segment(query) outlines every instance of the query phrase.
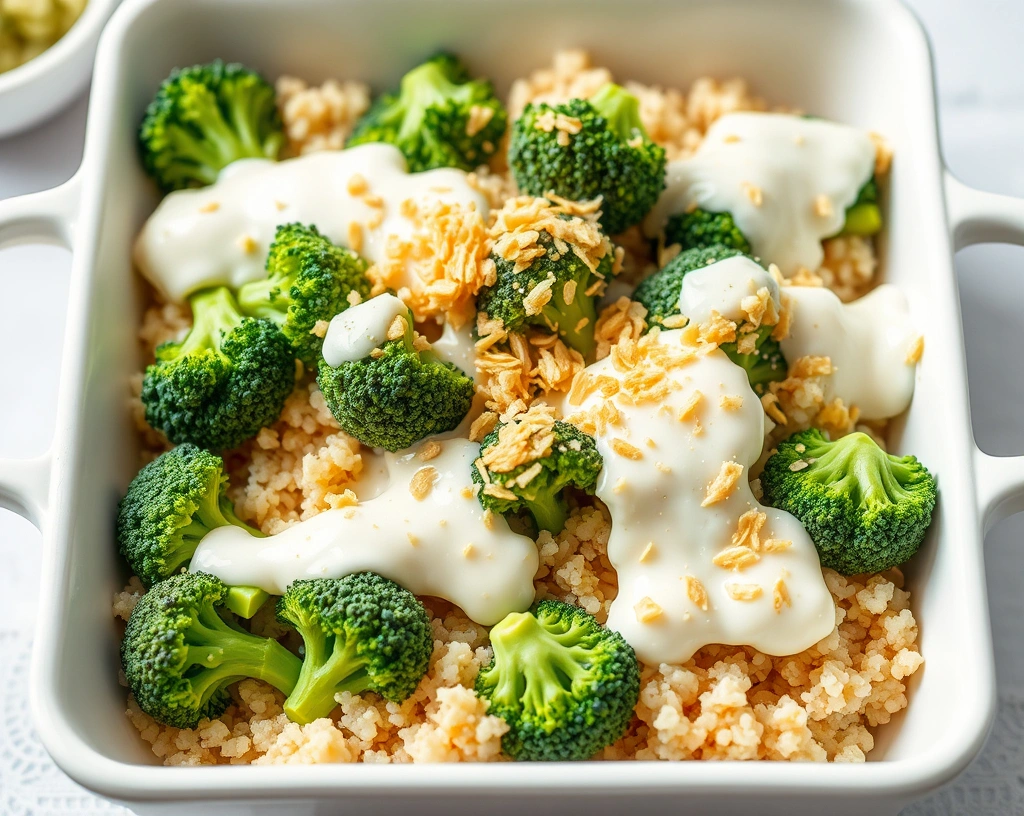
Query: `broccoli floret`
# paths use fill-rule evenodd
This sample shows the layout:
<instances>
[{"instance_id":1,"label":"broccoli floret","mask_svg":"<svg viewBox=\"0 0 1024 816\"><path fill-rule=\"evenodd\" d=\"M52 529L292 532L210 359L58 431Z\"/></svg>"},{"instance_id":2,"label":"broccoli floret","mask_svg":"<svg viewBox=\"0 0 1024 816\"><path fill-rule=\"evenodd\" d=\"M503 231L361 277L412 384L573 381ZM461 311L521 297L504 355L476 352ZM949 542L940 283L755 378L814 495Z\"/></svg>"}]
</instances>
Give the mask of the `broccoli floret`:
<instances>
[{"instance_id":1,"label":"broccoli floret","mask_svg":"<svg viewBox=\"0 0 1024 816\"><path fill-rule=\"evenodd\" d=\"M509 149L509 163L520 190L531 195L543 195L550 191L570 200L590 200L603 197L601 222L608 234L616 234L641 221L657 200L665 185L665 150L650 140L639 117L639 104L636 98L619 86L608 83L588 100L573 99L563 105L529 104L513 126ZM555 125L565 117L579 122L579 131L574 134Z\"/></svg>"},{"instance_id":2,"label":"broccoli floret","mask_svg":"<svg viewBox=\"0 0 1024 816\"><path fill-rule=\"evenodd\" d=\"M612 254L608 253L599 261L595 274L572 250L559 254L551 235L542 229L536 243L545 250L545 254L533 260L527 269L516 271L516 263L492 254L497 272L495 284L480 291L477 304L478 309L492 319L500 319L507 330L520 332L530 325L545 327L557 333L565 343L587 357L594 349L594 332L597 316L596 304L597 294L585 294L595 280L611 280ZM552 281L550 299L535 313L523 303L534 287L548 280ZM565 301L565 283L573 282L571 303Z\"/></svg>"},{"instance_id":3,"label":"broccoli floret","mask_svg":"<svg viewBox=\"0 0 1024 816\"><path fill-rule=\"evenodd\" d=\"M879 572L904 563L916 553L927 531L937 497L937 481L914 456L899 457L885 453L868 435L858 432L830 441L814 428L792 435L777 446L777 451L768 459L761 477L764 503L791 513L803 524L816 546L823 565L846 575Z\"/></svg>"},{"instance_id":4,"label":"broccoli floret","mask_svg":"<svg viewBox=\"0 0 1024 816\"><path fill-rule=\"evenodd\" d=\"M362 300L369 297L371 285L366 275L367 263L355 253L334 244L314 227L295 223L279 226L269 250L266 266L268 277L242 285L238 293L238 302L243 313L255 317L269 319L279 326L300 360L310 369L317 364L323 341L313 330L318 322L329 320L349 307L348 295L355 291Z\"/></svg>"},{"instance_id":5,"label":"broccoli floret","mask_svg":"<svg viewBox=\"0 0 1024 816\"><path fill-rule=\"evenodd\" d=\"M510 614L490 630L490 639L494 654L490 665L479 673L475 688L480 697L490 701L488 713L501 717L510 726L502 741L504 752L514 759L548 761L586 760L621 737L630 723L639 694L639 667L632 647L618 634L603 627L590 615L578 607L552 600L538 602L531 612Z\"/></svg>"},{"instance_id":6,"label":"broccoli floret","mask_svg":"<svg viewBox=\"0 0 1024 816\"><path fill-rule=\"evenodd\" d=\"M728 258L745 254L738 249L719 245L705 247L696 247L683 251L656 273L639 284L632 297L648 310L646 319L649 327L662 326L667 318L681 314L679 303L683 279L689 272ZM763 395L768 384L786 378L787 364L778 341L771 337L773 326L762 326L757 330L754 352L740 353L735 342L722 344L720 348L733 362L745 369L751 386L757 394Z\"/></svg>"},{"instance_id":7,"label":"broccoli floret","mask_svg":"<svg viewBox=\"0 0 1024 816\"><path fill-rule=\"evenodd\" d=\"M277 604L278 620L296 627L306 646L302 668L294 688L284 705L284 711L292 721L303 724L328 715L336 706L335 695L346 691L357 694L370 690L393 702L401 702L411 695L426 672L433 649L433 639L429 616L424 607L412 593L397 584L368 571L336 579L299 580L290 585Z\"/></svg>"},{"instance_id":8,"label":"broccoli floret","mask_svg":"<svg viewBox=\"0 0 1024 816\"><path fill-rule=\"evenodd\" d=\"M878 191L876 177L872 176L859 191L858 196L854 204L847 208L845 215L845 223L839 235L854 235L867 237L878 233L881 229L883 222L880 208L878 204Z\"/></svg>"},{"instance_id":9,"label":"broccoli floret","mask_svg":"<svg viewBox=\"0 0 1024 816\"><path fill-rule=\"evenodd\" d=\"M130 484L118 508L116 535L120 550L134 572L148 586L156 583L186 567L203 537L214 528L230 525L239 526L255 536L263 535L237 519L232 502L225 496L228 483L221 457L186 442L164 453L143 467Z\"/></svg>"},{"instance_id":10,"label":"broccoli floret","mask_svg":"<svg viewBox=\"0 0 1024 816\"><path fill-rule=\"evenodd\" d=\"M140 708L159 722L179 728L193 728L204 718L214 718L222 713L231 701L226 686L242 678L255 678L268 683L285 694L290 693L300 674L301 661L276 641L250 634L224 618L220 612L230 588L217 578L204 573L180 573L159 582L140 598L130 617L121 647L122 666L130 688Z\"/></svg>"},{"instance_id":11,"label":"broccoli floret","mask_svg":"<svg viewBox=\"0 0 1024 816\"><path fill-rule=\"evenodd\" d=\"M234 297L227 288L219 287L198 292L190 298L194 324L184 341L163 343L156 349L156 362L146 368L141 394L148 424L165 433L173 443L191 442L205 448L217 450L234 447L277 419L295 381L295 355L288 340L277 326L269 320L243 316Z\"/></svg>"},{"instance_id":12,"label":"broccoli floret","mask_svg":"<svg viewBox=\"0 0 1024 816\"><path fill-rule=\"evenodd\" d=\"M487 162L503 136L507 120L506 113L489 80L472 79L456 56L441 53L410 71L403 77L398 91L381 96L358 122L347 142L347 147L376 141L392 144L405 155L411 173L442 167L452 167L469 170Z\"/></svg>"},{"instance_id":13,"label":"broccoli floret","mask_svg":"<svg viewBox=\"0 0 1024 816\"><path fill-rule=\"evenodd\" d=\"M683 250L719 245L735 249L745 254L752 254L752 249L747 238L736 225L732 215L727 212L710 212L699 208L691 211L670 216L665 228L665 245L679 244ZM876 181L873 176L860 190L854 204L847 208L844 225L838 235L849 235L870 236L879 232L882 226L882 216L877 202L878 194Z\"/></svg>"},{"instance_id":14,"label":"broccoli floret","mask_svg":"<svg viewBox=\"0 0 1024 816\"><path fill-rule=\"evenodd\" d=\"M379 355L344 363L334 368L321 358L316 381L331 412L346 432L368 446L394 452L408 447L427 436L450 431L457 427L470 409L475 389L474 381L455 365L442 361L431 351L415 350L411 312L406 317L406 332L403 337L382 343Z\"/></svg>"},{"instance_id":15,"label":"broccoli floret","mask_svg":"<svg viewBox=\"0 0 1024 816\"><path fill-rule=\"evenodd\" d=\"M749 242L736 225L730 213L717 213L699 209L671 216L665 228L665 245L679 244L684 251L696 247L724 246L748 255L752 252Z\"/></svg>"},{"instance_id":16,"label":"broccoli floret","mask_svg":"<svg viewBox=\"0 0 1024 816\"><path fill-rule=\"evenodd\" d=\"M603 459L592 437L567 422L555 421L552 430L553 440L549 451L546 455L528 460L508 472L488 471L489 481L502 484L514 494L515 498L503 498L490 495L482 490L477 494L483 507L502 514L519 511L524 508L531 514L538 528L556 534L563 529L568 515L568 508L562 491L569 486L592 493L603 465ZM504 428L517 422L513 420L494 429L481 443L481 456L499 442ZM538 463L542 469L524 486L519 485L514 479ZM486 485L475 461L470 475L476 484Z\"/></svg>"},{"instance_id":17,"label":"broccoli floret","mask_svg":"<svg viewBox=\"0 0 1024 816\"><path fill-rule=\"evenodd\" d=\"M241 158L276 158L284 141L284 133L273 86L257 73L239 64L216 60L208 64L173 70L147 108L139 130L141 153L146 170L165 191L212 184L225 166Z\"/></svg>"}]
</instances>

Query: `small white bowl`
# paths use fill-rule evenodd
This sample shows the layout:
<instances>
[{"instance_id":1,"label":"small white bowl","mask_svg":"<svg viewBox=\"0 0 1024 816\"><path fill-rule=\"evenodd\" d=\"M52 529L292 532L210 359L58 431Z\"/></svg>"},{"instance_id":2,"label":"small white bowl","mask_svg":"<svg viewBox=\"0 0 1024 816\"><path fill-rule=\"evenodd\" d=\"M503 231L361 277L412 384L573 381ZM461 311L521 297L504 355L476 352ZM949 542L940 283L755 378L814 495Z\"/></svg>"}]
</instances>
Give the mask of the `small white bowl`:
<instances>
[{"instance_id":1,"label":"small white bowl","mask_svg":"<svg viewBox=\"0 0 1024 816\"><path fill-rule=\"evenodd\" d=\"M81 15L64 36L48 49L19 67L0 74L0 138L25 130L49 117L64 107L79 94L89 79L99 36L107 20L121 0L89 0Z\"/></svg>"}]
</instances>

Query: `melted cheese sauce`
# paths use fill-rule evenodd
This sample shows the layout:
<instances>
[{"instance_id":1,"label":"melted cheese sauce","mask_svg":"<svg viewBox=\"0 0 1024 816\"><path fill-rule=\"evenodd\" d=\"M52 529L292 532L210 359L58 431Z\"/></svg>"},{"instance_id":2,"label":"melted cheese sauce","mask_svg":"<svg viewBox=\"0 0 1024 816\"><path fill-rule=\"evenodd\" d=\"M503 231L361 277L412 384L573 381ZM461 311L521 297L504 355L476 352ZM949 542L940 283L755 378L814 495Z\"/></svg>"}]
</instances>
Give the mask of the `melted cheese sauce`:
<instances>
[{"instance_id":1,"label":"melted cheese sauce","mask_svg":"<svg viewBox=\"0 0 1024 816\"><path fill-rule=\"evenodd\" d=\"M202 539L189 568L213 574L229 584L259 587L279 596L295 580L305 578L336 578L360 571L373 571L395 581L416 594L442 597L460 606L470 618L482 625L493 625L510 612L527 610L534 598L533 578L538 568L538 553L533 540L512 532L502 517L493 515L488 523L478 500L472 493L471 464L479 454L479 445L462 438L440 442L441 454L425 462L417 453L432 441L398 455L386 455L390 479L388 487L375 498L352 507L328 510L263 540L236 526L217 528ZM432 488L420 501L409 488L414 479L429 479Z\"/></svg>"},{"instance_id":2,"label":"melted cheese sauce","mask_svg":"<svg viewBox=\"0 0 1024 816\"><path fill-rule=\"evenodd\" d=\"M815 271L823 261L822 239L839 233L845 220L845 209L854 203L860 188L872 177L876 149L867 134L855 128L831 122L784 114L746 112L727 114L712 124L695 155L668 163L665 191L643 224L648 235L655 236L664 228L670 216L696 206L712 212L730 212L757 256L778 266L788 276L802 267Z\"/></svg>"},{"instance_id":3,"label":"melted cheese sauce","mask_svg":"<svg viewBox=\"0 0 1024 816\"><path fill-rule=\"evenodd\" d=\"M825 584L815 547L799 522L787 513L757 504L747 481L748 470L762 451L764 414L741 369L718 350L668 374L680 384L665 400L635 404L618 396L613 398L622 422L596 438L605 462L596 493L607 505L613 520L608 555L618 574L619 592L611 607L608 625L622 634L645 663L683 662L705 645L717 643L751 646L772 655L799 653L830 633L835 623L835 605ZM750 510L764 511L768 519L759 534L761 543L770 538L791 541L790 547L776 553L761 552L758 561L739 572L715 565L713 558L730 546L741 515ZM742 464L744 472L727 499L702 507L709 486L725 462ZM608 357L587 368L589 373L623 379ZM702 395L693 419L680 420L677 415L698 390ZM626 440L643 454L631 459L616 452L615 439ZM688 587L696 579L707 593L706 609L692 599ZM722 396L742 396L742 406L731 411L719 406ZM598 390L582 403L581 410L598 407L605 399ZM750 600L735 600L734 584L760 595ZM776 609L776 588L782 580L789 600ZM680 331L660 334L661 343L680 343ZM652 602L659 611L651 617Z\"/></svg>"},{"instance_id":4,"label":"melted cheese sauce","mask_svg":"<svg viewBox=\"0 0 1024 816\"><path fill-rule=\"evenodd\" d=\"M847 406L857 406L863 419L874 420L896 416L908 408L914 392L916 365L907 361L908 352L916 336L903 292L891 284L883 284L856 301L844 304L831 290L820 287L786 287L785 292L792 310L792 321L788 338L781 342L782 350L789 364L806 355L826 356L832 361L833 373L824 379L826 401L839 396Z\"/></svg>"},{"instance_id":5,"label":"melted cheese sauce","mask_svg":"<svg viewBox=\"0 0 1024 816\"><path fill-rule=\"evenodd\" d=\"M779 286L772 276L755 262L743 256L734 256L688 273L684 276L679 299L679 310L693 323L701 323L710 319L713 310L732 321L739 322L745 317L741 309L741 303L744 298L756 294L762 287L767 289L777 311L780 307Z\"/></svg>"},{"instance_id":6,"label":"melted cheese sauce","mask_svg":"<svg viewBox=\"0 0 1024 816\"><path fill-rule=\"evenodd\" d=\"M332 319L324 339L322 354L328 365L335 368L346 362L353 362L364 359L376 348L387 342L387 331L397 316L408 317L409 309L396 295L382 294L347 309Z\"/></svg>"},{"instance_id":7,"label":"melted cheese sauce","mask_svg":"<svg viewBox=\"0 0 1024 816\"><path fill-rule=\"evenodd\" d=\"M414 223L402 214L402 203L410 199L420 204L441 201L474 205L486 215L487 201L467 184L465 172L447 168L409 175L402 153L391 145L369 144L344 150L318 152L279 162L251 159L227 166L216 183L203 189L176 191L166 196L141 230L134 248L134 263L167 299L179 301L198 289L215 285L237 286L264 277L266 253L278 225L291 222L311 223L335 243L352 248L371 261L383 260L388 236L410 237ZM362 234L359 247L352 246L350 229Z\"/></svg>"}]
</instances>

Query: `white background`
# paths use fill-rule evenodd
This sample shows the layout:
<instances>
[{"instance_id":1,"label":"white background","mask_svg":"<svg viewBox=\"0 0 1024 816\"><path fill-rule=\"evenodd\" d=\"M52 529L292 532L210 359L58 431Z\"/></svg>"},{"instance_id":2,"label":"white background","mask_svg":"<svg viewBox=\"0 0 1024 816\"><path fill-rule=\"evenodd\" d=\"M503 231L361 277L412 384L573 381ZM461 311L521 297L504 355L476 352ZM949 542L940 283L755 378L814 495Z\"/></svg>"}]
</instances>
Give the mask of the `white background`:
<instances>
[{"instance_id":1,"label":"white background","mask_svg":"<svg viewBox=\"0 0 1024 816\"><path fill-rule=\"evenodd\" d=\"M1024 197L1024 3L1013 0L910 0L932 37L938 76L943 149L948 165L964 182L985 189ZM21 457L45 452L52 429L70 256L53 247L22 247L0 251L0 456ZM40 535L27 523L0 509L0 812L1 816L127 813L87 795L49 764L26 723L25 675L39 570ZM1001 706L993 733L982 755L957 782L904 812L908 814L1024 815L1024 616L1023 515L1005 521L988 534L986 548ZM963 251L957 258L976 440L984 450L995 455L1024 454L1024 364L1021 359L1024 294L1024 249L988 246ZM79 165L87 105L82 101L35 131L0 141L0 198L47 188L68 179Z\"/></svg>"}]
</instances>

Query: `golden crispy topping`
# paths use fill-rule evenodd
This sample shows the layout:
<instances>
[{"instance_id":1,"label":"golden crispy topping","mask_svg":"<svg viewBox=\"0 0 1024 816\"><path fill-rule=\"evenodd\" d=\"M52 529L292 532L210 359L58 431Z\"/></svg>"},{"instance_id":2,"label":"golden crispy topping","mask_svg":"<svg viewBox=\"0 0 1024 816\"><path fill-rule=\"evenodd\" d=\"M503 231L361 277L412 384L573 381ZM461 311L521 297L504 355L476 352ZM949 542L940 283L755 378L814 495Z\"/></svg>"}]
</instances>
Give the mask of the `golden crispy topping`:
<instances>
[{"instance_id":1,"label":"golden crispy topping","mask_svg":"<svg viewBox=\"0 0 1024 816\"><path fill-rule=\"evenodd\" d=\"M410 481L409 488L410 492L417 501L423 501L430 493L434 484L439 477L438 471L432 466L426 466L417 470Z\"/></svg>"},{"instance_id":2,"label":"golden crispy topping","mask_svg":"<svg viewBox=\"0 0 1024 816\"><path fill-rule=\"evenodd\" d=\"M494 108L480 105L473 105L470 109L469 115L466 126L466 135L472 137L484 129L494 116Z\"/></svg>"},{"instance_id":3,"label":"golden crispy topping","mask_svg":"<svg viewBox=\"0 0 1024 816\"><path fill-rule=\"evenodd\" d=\"M680 421L686 421L695 418L698 410L703 399L703 393L699 390L694 390L684 404L679 410L677 417Z\"/></svg>"},{"instance_id":4,"label":"golden crispy topping","mask_svg":"<svg viewBox=\"0 0 1024 816\"><path fill-rule=\"evenodd\" d=\"M743 472L743 466L736 462L724 461L718 474L708 486L705 497L701 504L702 507L706 507L726 499L731 495Z\"/></svg>"},{"instance_id":5,"label":"golden crispy topping","mask_svg":"<svg viewBox=\"0 0 1024 816\"><path fill-rule=\"evenodd\" d=\"M408 328L408 322L405 316L401 315L396 315L392 322L389 326L387 331L386 336L389 341L393 341L403 338Z\"/></svg>"},{"instance_id":6,"label":"golden crispy topping","mask_svg":"<svg viewBox=\"0 0 1024 816\"><path fill-rule=\"evenodd\" d=\"M357 253L361 252L363 245L363 228L360 223L353 221L348 223L347 232L347 240L349 247L352 251ZM371 270L367 270L368 277ZM376 266L370 268L375 270Z\"/></svg>"},{"instance_id":7,"label":"golden crispy topping","mask_svg":"<svg viewBox=\"0 0 1024 816\"><path fill-rule=\"evenodd\" d=\"M763 193L760 187L748 182L743 182L742 187L744 192L748 198L755 207L761 207L763 203Z\"/></svg>"},{"instance_id":8,"label":"golden crispy topping","mask_svg":"<svg viewBox=\"0 0 1024 816\"><path fill-rule=\"evenodd\" d=\"M760 585L753 584L726 583L725 588L727 593L733 600L740 601L750 601L755 600L761 596L763 591Z\"/></svg>"},{"instance_id":9,"label":"golden crispy topping","mask_svg":"<svg viewBox=\"0 0 1024 816\"><path fill-rule=\"evenodd\" d=\"M361 174L355 173L350 176L346 188L349 195L355 197L359 197L368 192L369 186L365 178Z\"/></svg>"},{"instance_id":10,"label":"golden crispy topping","mask_svg":"<svg viewBox=\"0 0 1024 816\"><path fill-rule=\"evenodd\" d=\"M776 394L772 393L766 393L761 398L761 404L766 414L779 425L787 425L788 419L779 406L779 400Z\"/></svg>"},{"instance_id":11,"label":"golden crispy topping","mask_svg":"<svg viewBox=\"0 0 1024 816\"><path fill-rule=\"evenodd\" d=\"M742 546L737 547L730 547L720 552L714 556L713 561L715 565L728 570L740 571L755 564L760 560L760 556L753 550L748 547Z\"/></svg>"},{"instance_id":12,"label":"golden crispy topping","mask_svg":"<svg viewBox=\"0 0 1024 816\"><path fill-rule=\"evenodd\" d=\"M780 613L783 606L792 606L790 595L784 579L779 578L773 588L773 605L776 613Z\"/></svg>"},{"instance_id":13,"label":"golden crispy topping","mask_svg":"<svg viewBox=\"0 0 1024 816\"><path fill-rule=\"evenodd\" d=\"M550 454L554 438L555 411L553 407L541 404L534 404L528 411L513 418L499 429L497 442L482 452L480 460L489 471L497 473L507 473L528 462L537 460ZM537 462L537 473L541 468ZM520 487L529 482L529 478Z\"/></svg>"},{"instance_id":14,"label":"golden crispy topping","mask_svg":"<svg viewBox=\"0 0 1024 816\"><path fill-rule=\"evenodd\" d=\"M906 363L912 365L918 363L922 357L924 349L924 336L918 335L911 344L906 355Z\"/></svg>"},{"instance_id":15,"label":"golden crispy topping","mask_svg":"<svg viewBox=\"0 0 1024 816\"><path fill-rule=\"evenodd\" d=\"M774 554L786 551L788 549L792 546L792 541L783 539L768 538L762 543L762 552L769 554Z\"/></svg>"},{"instance_id":16,"label":"golden crispy topping","mask_svg":"<svg viewBox=\"0 0 1024 816\"><path fill-rule=\"evenodd\" d=\"M644 563L656 555L654 542L648 542L638 559L640 563Z\"/></svg>"},{"instance_id":17,"label":"golden crispy topping","mask_svg":"<svg viewBox=\"0 0 1024 816\"><path fill-rule=\"evenodd\" d=\"M311 334L320 338L325 337L329 326L329 322L325 320L318 320L310 331Z\"/></svg>"},{"instance_id":18,"label":"golden crispy topping","mask_svg":"<svg viewBox=\"0 0 1024 816\"><path fill-rule=\"evenodd\" d=\"M422 461L429 461L437 457L442 451L442 446L437 442L432 440L427 442L422 446L416 457Z\"/></svg>"},{"instance_id":19,"label":"golden crispy topping","mask_svg":"<svg viewBox=\"0 0 1024 816\"><path fill-rule=\"evenodd\" d=\"M485 411L473 421L470 428L469 437L470 441L480 442L496 427L498 420L498 414L492 411Z\"/></svg>"},{"instance_id":20,"label":"golden crispy topping","mask_svg":"<svg viewBox=\"0 0 1024 816\"><path fill-rule=\"evenodd\" d=\"M760 532L767 520L767 515L759 510L753 509L742 514L738 520L737 529L732 535L731 542L732 547L747 547L756 552L762 548L759 537Z\"/></svg>"},{"instance_id":21,"label":"golden crispy topping","mask_svg":"<svg viewBox=\"0 0 1024 816\"><path fill-rule=\"evenodd\" d=\"M200 213L210 213L215 212L220 209L220 204L214 201L210 201L198 208Z\"/></svg>"},{"instance_id":22,"label":"golden crispy topping","mask_svg":"<svg viewBox=\"0 0 1024 816\"><path fill-rule=\"evenodd\" d=\"M643 334L645 327L646 308L641 304L624 296L603 309L595 325L596 359L600 360L608 356L613 346L626 340L636 343Z\"/></svg>"},{"instance_id":23,"label":"golden crispy topping","mask_svg":"<svg viewBox=\"0 0 1024 816\"><path fill-rule=\"evenodd\" d=\"M613 438L610 444L612 449L619 455L632 460L639 460L643 458L643 454L642 450L620 438Z\"/></svg>"},{"instance_id":24,"label":"golden crispy topping","mask_svg":"<svg viewBox=\"0 0 1024 816\"><path fill-rule=\"evenodd\" d=\"M663 611L662 607L652 600L649 596L644 596L634 607L636 618L639 623L647 623L657 619L663 615Z\"/></svg>"},{"instance_id":25,"label":"golden crispy topping","mask_svg":"<svg viewBox=\"0 0 1024 816\"><path fill-rule=\"evenodd\" d=\"M258 244L254 238L247 234L243 234L238 240L238 244L244 253L251 254L255 252L258 248Z\"/></svg>"},{"instance_id":26,"label":"golden crispy topping","mask_svg":"<svg viewBox=\"0 0 1024 816\"><path fill-rule=\"evenodd\" d=\"M706 591L702 583L694 576L690 575L686 575L684 579L687 595L690 601L704 611L708 611L709 607L709 599Z\"/></svg>"},{"instance_id":27,"label":"golden crispy topping","mask_svg":"<svg viewBox=\"0 0 1024 816\"><path fill-rule=\"evenodd\" d=\"M743 404L743 397L740 395L721 395L719 402L719 406L726 411L735 411L740 409Z\"/></svg>"},{"instance_id":28,"label":"golden crispy topping","mask_svg":"<svg viewBox=\"0 0 1024 816\"><path fill-rule=\"evenodd\" d=\"M815 197L813 206L815 214L821 218L828 218L832 216L834 210L831 198L824 194L820 194Z\"/></svg>"}]
</instances>

